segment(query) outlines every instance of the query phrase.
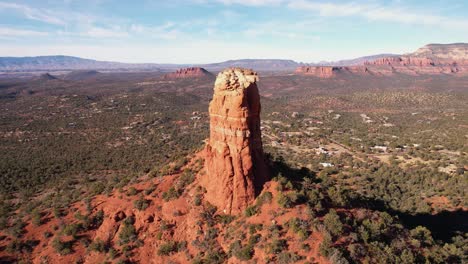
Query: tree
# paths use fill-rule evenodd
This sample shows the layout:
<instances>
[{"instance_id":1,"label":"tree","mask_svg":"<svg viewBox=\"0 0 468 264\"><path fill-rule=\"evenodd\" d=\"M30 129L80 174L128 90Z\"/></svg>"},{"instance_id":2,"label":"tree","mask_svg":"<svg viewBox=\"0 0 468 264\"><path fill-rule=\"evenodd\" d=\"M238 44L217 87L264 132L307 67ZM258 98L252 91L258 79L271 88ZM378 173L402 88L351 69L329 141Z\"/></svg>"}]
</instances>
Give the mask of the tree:
<instances>
[{"instance_id":1,"label":"tree","mask_svg":"<svg viewBox=\"0 0 468 264\"><path fill-rule=\"evenodd\" d=\"M429 230L425 227L421 226L417 226L417 227L411 230L410 233L411 237L414 239L418 240L421 244L423 246L429 246L433 244L434 243L430 230Z\"/></svg>"},{"instance_id":2,"label":"tree","mask_svg":"<svg viewBox=\"0 0 468 264\"><path fill-rule=\"evenodd\" d=\"M336 211L332 209L325 215L323 219L325 226L330 233L334 236L336 236L340 235L343 231L343 225L341 222L340 218L336 212Z\"/></svg>"}]
</instances>

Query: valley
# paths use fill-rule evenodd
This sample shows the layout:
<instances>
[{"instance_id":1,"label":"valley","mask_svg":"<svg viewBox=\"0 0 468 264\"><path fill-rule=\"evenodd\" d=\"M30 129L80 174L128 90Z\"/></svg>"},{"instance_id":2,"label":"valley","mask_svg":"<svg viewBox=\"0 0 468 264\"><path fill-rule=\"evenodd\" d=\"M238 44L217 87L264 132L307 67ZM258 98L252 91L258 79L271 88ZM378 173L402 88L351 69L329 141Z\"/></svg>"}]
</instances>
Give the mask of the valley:
<instances>
[{"instance_id":1,"label":"valley","mask_svg":"<svg viewBox=\"0 0 468 264\"><path fill-rule=\"evenodd\" d=\"M424 258L440 263L450 258L456 263L462 259L466 236L466 200L468 161L468 108L467 77L429 76L412 77L404 75L367 77L347 76L328 78L275 73L261 75L258 84L262 103L261 122L262 139L272 177L252 207L237 216L225 215L204 200L197 175L204 173L202 152L209 133L208 105L213 93L214 76L207 74L185 78L157 73L73 73L71 78L43 76L26 79L5 79L1 81L1 138L1 216L0 257L1 261L66 262L114 261L159 263L167 261L202 263L219 263L229 260L291 262L328 263L331 259L375 259L386 250L392 251L384 259L397 258ZM416 250L399 252L397 242L411 244Z\"/></svg>"}]
</instances>

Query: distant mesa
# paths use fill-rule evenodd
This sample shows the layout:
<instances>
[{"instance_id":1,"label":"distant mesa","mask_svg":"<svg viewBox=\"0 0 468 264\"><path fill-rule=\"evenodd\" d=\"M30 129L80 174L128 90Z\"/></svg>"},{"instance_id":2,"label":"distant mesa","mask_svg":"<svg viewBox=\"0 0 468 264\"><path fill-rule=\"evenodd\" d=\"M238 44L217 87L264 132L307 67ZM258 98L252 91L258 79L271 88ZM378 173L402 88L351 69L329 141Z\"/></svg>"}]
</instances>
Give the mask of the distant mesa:
<instances>
[{"instance_id":1,"label":"distant mesa","mask_svg":"<svg viewBox=\"0 0 468 264\"><path fill-rule=\"evenodd\" d=\"M241 68L249 68L254 69L260 71L290 71L295 69L300 64L292 60L272 59L242 59L238 60L230 60L218 63L206 64L202 66L209 69L220 69L240 67Z\"/></svg>"},{"instance_id":2,"label":"distant mesa","mask_svg":"<svg viewBox=\"0 0 468 264\"><path fill-rule=\"evenodd\" d=\"M464 76L468 75L468 44L459 43L455 44L433 44L427 45L417 50L416 52L400 56L375 57L362 63L361 65L349 66L302 66L297 68L295 73L299 75L313 76L320 78L331 78L345 76L361 76L365 75L384 76L389 76L397 74L401 74L414 76L425 75L453 75Z\"/></svg>"},{"instance_id":3,"label":"distant mesa","mask_svg":"<svg viewBox=\"0 0 468 264\"><path fill-rule=\"evenodd\" d=\"M436 64L437 63L433 60L429 58L409 57L405 57L401 56L403 57L391 57L381 58L373 61L369 61L365 62L365 65L378 65L383 66L381 65L400 66L413 66L426 67L435 66Z\"/></svg>"},{"instance_id":4,"label":"distant mesa","mask_svg":"<svg viewBox=\"0 0 468 264\"><path fill-rule=\"evenodd\" d=\"M103 70L103 69L110 70L119 70L117 71L135 69L158 70L161 65L157 64L135 64L93 60L69 56L58 55L56 56L19 57L0 57L0 71L45 71L68 70L87 70L94 69Z\"/></svg>"},{"instance_id":5,"label":"distant mesa","mask_svg":"<svg viewBox=\"0 0 468 264\"><path fill-rule=\"evenodd\" d=\"M340 70L339 67L325 66L301 66L303 67L298 67L295 72L299 74L310 75L311 75L322 78L330 78L336 75L336 73Z\"/></svg>"},{"instance_id":6,"label":"distant mesa","mask_svg":"<svg viewBox=\"0 0 468 264\"><path fill-rule=\"evenodd\" d=\"M371 71L377 74L386 75L390 75L398 73L403 74L416 76L421 75L439 75L443 74L450 75L457 75L464 76L468 74L468 60L443 59L434 57L426 57L414 56L414 54L409 54L409 55L387 58L382 58L372 61L366 62L365 65Z\"/></svg>"},{"instance_id":7,"label":"distant mesa","mask_svg":"<svg viewBox=\"0 0 468 264\"><path fill-rule=\"evenodd\" d=\"M422 57L434 59L453 61L463 61L468 62L468 43L454 43L452 44L429 44L423 47L418 49L418 50L411 54L411 56L418 57Z\"/></svg>"},{"instance_id":8,"label":"distant mesa","mask_svg":"<svg viewBox=\"0 0 468 264\"><path fill-rule=\"evenodd\" d=\"M206 200L228 214L237 214L244 211L254 200L268 178L267 167L264 159L261 136L260 123L260 98L257 84L258 78L257 73L249 69L237 68L228 68L218 74L215 82L213 98L209 105L210 125L210 137L205 150L206 156L205 160L206 174L202 176L200 181L207 191L205 195Z\"/></svg>"},{"instance_id":9,"label":"distant mesa","mask_svg":"<svg viewBox=\"0 0 468 264\"><path fill-rule=\"evenodd\" d=\"M364 66L351 66L347 67L341 66L340 67L336 66L300 66L295 71L296 74L304 75L313 76L321 78L329 78L341 76L345 76L347 74L357 74L361 75L370 74L368 68Z\"/></svg>"},{"instance_id":10,"label":"distant mesa","mask_svg":"<svg viewBox=\"0 0 468 264\"><path fill-rule=\"evenodd\" d=\"M212 74L203 68L199 67L188 67L190 68L186 68L178 69L177 71L164 75L165 80L166 79L171 79L190 78L197 78L213 76L213 74Z\"/></svg>"},{"instance_id":11,"label":"distant mesa","mask_svg":"<svg viewBox=\"0 0 468 264\"><path fill-rule=\"evenodd\" d=\"M76 70L78 71L73 71L63 76L65 77L62 77L66 80L78 81L96 78L97 77L101 75L102 75L102 73L98 71L94 70Z\"/></svg>"}]
</instances>

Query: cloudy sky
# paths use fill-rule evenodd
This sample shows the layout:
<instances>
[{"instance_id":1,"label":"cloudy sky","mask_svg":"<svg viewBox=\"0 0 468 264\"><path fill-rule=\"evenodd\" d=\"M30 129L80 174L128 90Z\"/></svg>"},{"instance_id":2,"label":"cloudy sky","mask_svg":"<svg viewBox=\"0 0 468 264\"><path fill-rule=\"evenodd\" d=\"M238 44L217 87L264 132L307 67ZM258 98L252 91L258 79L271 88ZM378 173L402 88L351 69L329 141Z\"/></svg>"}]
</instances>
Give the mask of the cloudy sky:
<instances>
[{"instance_id":1,"label":"cloudy sky","mask_svg":"<svg viewBox=\"0 0 468 264\"><path fill-rule=\"evenodd\" d=\"M468 42L468 0L321 0L127 0L46 0L0 1L0 56L70 55L96 59L127 62L182 63L204 63L246 58L267 58L290 59L302 62L316 62L324 60L337 60L382 53L408 53L428 43Z\"/></svg>"}]
</instances>

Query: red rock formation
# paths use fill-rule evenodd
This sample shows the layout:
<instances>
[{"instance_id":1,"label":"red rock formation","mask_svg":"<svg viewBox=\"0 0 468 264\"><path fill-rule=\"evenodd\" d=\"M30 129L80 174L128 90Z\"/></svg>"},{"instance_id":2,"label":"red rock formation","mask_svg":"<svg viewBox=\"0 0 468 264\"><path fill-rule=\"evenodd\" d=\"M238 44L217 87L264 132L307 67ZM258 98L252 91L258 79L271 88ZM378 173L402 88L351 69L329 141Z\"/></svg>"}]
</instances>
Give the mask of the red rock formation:
<instances>
[{"instance_id":1,"label":"red rock formation","mask_svg":"<svg viewBox=\"0 0 468 264\"><path fill-rule=\"evenodd\" d=\"M260 126L260 97L256 83L258 79L257 74L251 70L236 68L229 68L218 74L215 84L213 98L209 105L210 123L210 137L206 149L206 174L201 178L201 183L206 189L205 199L226 213L231 214L236 214L243 211L255 199L256 193L260 190L267 179L267 169L263 155Z\"/></svg>"},{"instance_id":2,"label":"red rock formation","mask_svg":"<svg viewBox=\"0 0 468 264\"><path fill-rule=\"evenodd\" d=\"M202 68L198 67L192 67L188 68L179 69L175 72L171 73L165 75L164 78L168 79L183 78L193 78L209 76L212 74L208 72L208 71Z\"/></svg>"},{"instance_id":3,"label":"red rock formation","mask_svg":"<svg viewBox=\"0 0 468 264\"><path fill-rule=\"evenodd\" d=\"M330 78L336 75L337 72L340 71L341 67L323 66L302 66L297 68L295 72L299 74L310 75L322 78Z\"/></svg>"},{"instance_id":4,"label":"red rock formation","mask_svg":"<svg viewBox=\"0 0 468 264\"><path fill-rule=\"evenodd\" d=\"M322 78L330 78L339 76L343 74L349 74L366 75L371 73L368 68L364 66L351 66L347 67L327 66L303 66L297 68L295 72L302 75L308 75L317 77Z\"/></svg>"},{"instance_id":5,"label":"red rock formation","mask_svg":"<svg viewBox=\"0 0 468 264\"><path fill-rule=\"evenodd\" d=\"M346 71L354 74L358 74L362 75L366 74L370 74L370 73L369 69L365 66L348 66L350 67L345 67Z\"/></svg>"},{"instance_id":6,"label":"red rock formation","mask_svg":"<svg viewBox=\"0 0 468 264\"><path fill-rule=\"evenodd\" d=\"M467 63L463 60L459 61L437 59L413 56L401 56L397 57L387 57L365 62L364 65L348 67L338 67L333 73L346 72L356 74L370 74L378 76L387 76L395 74L402 74L415 76L422 75L438 75L442 74L459 75L467 75L468 73Z\"/></svg>"},{"instance_id":7,"label":"red rock formation","mask_svg":"<svg viewBox=\"0 0 468 264\"><path fill-rule=\"evenodd\" d=\"M433 60L428 58L410 57L387 57L385 58L380 58L374 61L364 63L366 64L364 65L382 65L401 66L417 66L422 67L433 66L436 64Z\"/></svg>"},{"instance_id":8,"label":"red rock formation","mask_svg":"<svg viewBox=\"0 0 468 264\"><path fill-rule=\"evenodd\" d=\"M363 64L367 65L400 65L400 64L402 61L403 60L399 57L386 57L384 58L380 58L373 61L368 61Z\"/></svg>"}]
</instances>

